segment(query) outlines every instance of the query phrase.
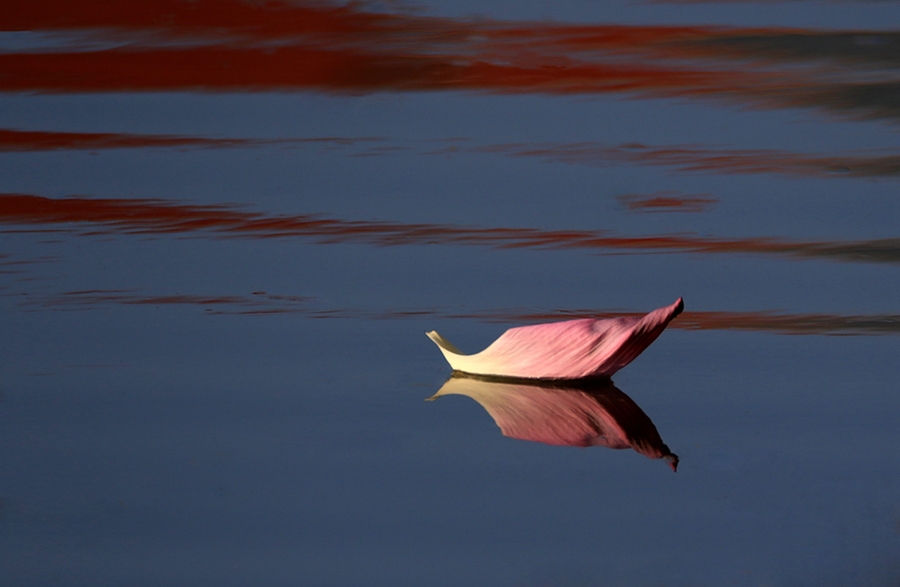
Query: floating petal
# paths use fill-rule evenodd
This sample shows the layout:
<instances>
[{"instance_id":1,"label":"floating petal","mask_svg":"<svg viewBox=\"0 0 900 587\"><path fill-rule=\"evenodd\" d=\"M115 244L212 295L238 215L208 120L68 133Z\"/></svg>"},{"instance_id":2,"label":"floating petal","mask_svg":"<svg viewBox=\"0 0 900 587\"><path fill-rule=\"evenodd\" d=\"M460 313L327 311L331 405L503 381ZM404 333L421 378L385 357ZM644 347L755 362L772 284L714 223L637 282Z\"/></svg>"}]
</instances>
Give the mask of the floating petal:
<instances>
[{"instance_id":1,"label":"floating petal","mask_svg":"<svg viewBox=\"0 0 900 587\"><path fill-rule=\"evenodd\" d=\"M578 379L596 377L608 377L632 361L658 337L672 319L684 309L683 299L679 299L670 306L658 309L642 317L620 317L608 319L583 319L511 328L482 352L466 356L434 330L426 334L440 349L454 370L470 374L531 379Z\"/></svg>"}]
</instances>

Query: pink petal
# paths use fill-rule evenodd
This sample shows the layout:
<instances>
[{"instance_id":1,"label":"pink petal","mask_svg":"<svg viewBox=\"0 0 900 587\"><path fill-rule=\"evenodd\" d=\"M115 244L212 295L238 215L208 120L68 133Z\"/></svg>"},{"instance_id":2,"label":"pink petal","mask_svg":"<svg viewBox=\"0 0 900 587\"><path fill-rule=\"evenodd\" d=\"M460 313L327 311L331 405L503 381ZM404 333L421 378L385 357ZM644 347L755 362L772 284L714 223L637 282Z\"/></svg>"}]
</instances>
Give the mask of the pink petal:
<instances>
[{"instance_id":1,"label":"pink petal","mask_svg":"<svg viewBox=\"0 0 900 587\"><path fill-rule=\"evenodd\" d=\"M624 317L608 319L585 319L511 328L482 352L471 355L464 355L435 331L426 333L438 346L454 370L472 374L535 379L573 379L610 376L633 360L657 338L672 319L683 311L684 301L680 298L670 306L658 309L642 317Z\"/></svg>"}]
</instances>

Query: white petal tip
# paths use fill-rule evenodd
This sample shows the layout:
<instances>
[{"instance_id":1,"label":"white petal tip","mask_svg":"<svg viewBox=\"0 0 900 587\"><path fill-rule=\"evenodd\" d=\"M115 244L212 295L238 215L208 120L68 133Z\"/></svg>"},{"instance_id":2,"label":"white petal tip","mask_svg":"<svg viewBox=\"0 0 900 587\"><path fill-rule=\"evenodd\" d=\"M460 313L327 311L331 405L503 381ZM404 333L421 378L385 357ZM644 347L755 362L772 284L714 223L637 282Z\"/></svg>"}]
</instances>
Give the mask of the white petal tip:
<instances>
[{"instance_id":1,"label":"white petal tip","mask_svg":"<svg viewBox=\"0 0 900 587\"><path fill-rule=\"evenodd\" d=\"M426 336L434 342L441 350L449 352L455 354L462 354L455 346L435 331L426 332Z\"/></svg>"}]
</instances>

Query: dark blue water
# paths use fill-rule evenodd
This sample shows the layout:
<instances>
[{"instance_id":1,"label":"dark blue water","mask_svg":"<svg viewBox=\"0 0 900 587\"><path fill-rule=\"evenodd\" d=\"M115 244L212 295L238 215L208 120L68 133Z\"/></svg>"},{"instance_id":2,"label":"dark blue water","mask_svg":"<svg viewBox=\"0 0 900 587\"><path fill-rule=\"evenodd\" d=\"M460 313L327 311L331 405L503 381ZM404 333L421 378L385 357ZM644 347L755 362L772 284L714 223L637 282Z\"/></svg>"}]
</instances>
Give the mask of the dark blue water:
<instances>
[{"instance_id":1,"label":"dark blue water","mask_svg":"<svg viewBox=\"0 0 900 587\"><path fill-rule=\"evenodd\" d=\"M242 2L138 3L123 9L41 0L34 15L15 7L0 8L0 131L0 162L0 569L9 585L247 585L897 585L900 580L900 469L897 465L900 351L897 119L896 2L521 5L502 3L359 6L334 13L345 28L311 24L323 5L264 5L245 15ZM511 326L577 316L648 312L684 296L686 311L613 382L648 415L680 462L677 472L634 451L553 446L506 438L479 403L458 395L426 403L452 373L424 332L436 329L468 353L480 350ZM589 46L575 48L560 23L582 26ZM612 24L630 24L625 39L597 44ZM389 32L371 23L374 14L395 18ZM353 57L332 62L309 48ZM302 47L281 61L278 46ZM227 48L229 55L200 53L203 47ZM319 63L325 73L293 75ZM665 25L695 26L675 35Z\"/></svg>"}]
</instances>

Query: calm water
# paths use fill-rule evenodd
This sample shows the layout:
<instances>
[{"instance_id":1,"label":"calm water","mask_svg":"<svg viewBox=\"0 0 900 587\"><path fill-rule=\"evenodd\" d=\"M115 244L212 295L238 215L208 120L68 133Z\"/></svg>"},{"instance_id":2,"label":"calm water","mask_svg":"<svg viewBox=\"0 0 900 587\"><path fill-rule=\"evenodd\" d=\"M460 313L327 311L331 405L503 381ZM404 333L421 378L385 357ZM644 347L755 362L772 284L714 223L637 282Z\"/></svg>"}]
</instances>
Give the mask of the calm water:
<instances>
[{"instance_id":1,"label":"calm water","mask_svg":"<svg viewBox=\"0 0 900 587\"><path fill-rule=\"evenodd\" d=\"M898 230L900 39L897 2L643 3L428 2L357 5L219 0L111 3L34 0L0 6L0 569L9 585L481 585L540 586L899 585L900 581L900 366L900 234ZM615 389L639 406L680 461L677 472L632 450L556 446L506 437L478 401L454 394L426 403L448 380L451 369L423 332L435 328L465 351L478 351L512 326L566 318L644 313L684 296L686 309L645 353L614 377Z\"/></svg>"}]
</instances>

